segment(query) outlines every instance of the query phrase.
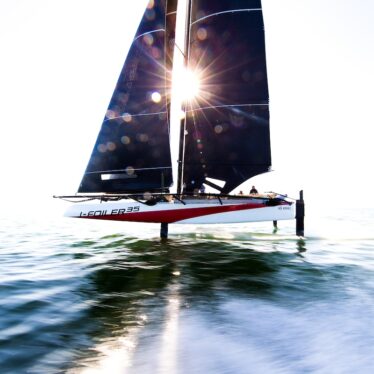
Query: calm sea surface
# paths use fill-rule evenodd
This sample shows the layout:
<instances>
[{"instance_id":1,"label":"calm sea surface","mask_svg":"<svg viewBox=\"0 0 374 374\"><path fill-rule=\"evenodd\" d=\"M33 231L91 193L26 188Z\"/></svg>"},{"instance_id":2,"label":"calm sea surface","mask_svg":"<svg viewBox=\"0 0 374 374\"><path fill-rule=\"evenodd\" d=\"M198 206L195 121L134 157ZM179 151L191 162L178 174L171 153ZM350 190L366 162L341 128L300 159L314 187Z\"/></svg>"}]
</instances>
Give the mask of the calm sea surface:
<instances>
[{"instance_id":1,"label":"calm sea surface","mask_svg":"<svg viewBox=\"0 0 374 374\"><path fill-rule=\"evenodd\" d=\"M270 223L220 226L169 226L170 239L163 242L158 238L158 225L151 225L71 220L57 217L40 219L18 217L0 220L0 373L223 373L373 373L374 361L374 210L359 210L355 209L327 215L317 214L306 221L307 239L301 240L294 236L294 222L279 222L279 230L275 234Z\"/></svg>"}]
</instances>

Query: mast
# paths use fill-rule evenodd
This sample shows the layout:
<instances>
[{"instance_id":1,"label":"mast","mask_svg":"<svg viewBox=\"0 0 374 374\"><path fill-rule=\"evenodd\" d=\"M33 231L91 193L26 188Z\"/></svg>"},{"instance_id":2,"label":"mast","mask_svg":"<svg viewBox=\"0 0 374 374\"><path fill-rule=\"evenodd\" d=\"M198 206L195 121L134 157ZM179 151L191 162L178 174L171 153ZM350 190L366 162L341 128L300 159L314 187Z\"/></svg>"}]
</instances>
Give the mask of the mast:
<instances>
[{"instance_id":1,"label":"mast","mask_svg":"<svg viewBox=\"0 0 374 374\"><path fill-rule=\"evenodd\" d=\"M187 37L189 21L189 16L190 0L179 0L177 6L177 15L175 33L175 39L173 63L172 86L172 97L170 109L170 143L172 164L173 184L169 190L173 193L181 193L181 176L183 149L182 135L184 132L183 128L184 124L184 116L181 120L181 116L185 111L185 104L178 89L178 85L182 84L183 76L183 67L186 67L187 59L186 60L188 46Z\"/></svg>"},{"instance_id":2,"label":"mast","mask_svg":"<svg viewBox=\"0 0 374 374\"><path fill-rule=\"evenodd\" d=\"M183 180L184 164L185 146L186 124L186 119L187 115L186 111L188 104L185 100L183 103L182 110L185 114L181 121L180 125L179 144L179 154L178 173L178 177L177 192L182 194L183 190ZM186 70L188 67L189 48L190 40L190 22L191 12L192 0L187 0L185 6L186 12L185 21L185 25L184 36L185 34L184 43L184 66Z\"/></svg>"}]
</instances>

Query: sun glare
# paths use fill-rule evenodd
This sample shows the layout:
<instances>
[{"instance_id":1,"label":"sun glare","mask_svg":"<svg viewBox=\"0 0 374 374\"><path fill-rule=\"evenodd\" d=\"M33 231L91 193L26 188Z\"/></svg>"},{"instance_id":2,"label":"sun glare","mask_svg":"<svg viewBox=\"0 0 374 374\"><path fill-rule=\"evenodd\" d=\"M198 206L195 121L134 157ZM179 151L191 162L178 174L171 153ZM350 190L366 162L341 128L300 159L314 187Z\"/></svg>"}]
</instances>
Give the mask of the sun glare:
<instances>
[{"instance_id":1,"label":"sun glare","mask_svg":"<svg viewBox=\"0 0 374 374\"><path fill-rule=\"evenodd\" d=\"M183 80L184 92L185 99L192 99L198 95L199 94L200 86L200 82L198 77L196 73L187 70L185 72Z\"/></svg>"},{"instance_id":2,"label":"sun glare","mask_svg":"<svg viewBox=\"0 0 374 374\"><path fill-rule=\"evenodd\" d=\"M200 89L200 80L198 74L195 72L183 68L178 71L176 71L173 83L173 90L175 94L181 99L179 100L186 101L191 100L195 98L199 95Z\"/></svg>"}]
</instances>

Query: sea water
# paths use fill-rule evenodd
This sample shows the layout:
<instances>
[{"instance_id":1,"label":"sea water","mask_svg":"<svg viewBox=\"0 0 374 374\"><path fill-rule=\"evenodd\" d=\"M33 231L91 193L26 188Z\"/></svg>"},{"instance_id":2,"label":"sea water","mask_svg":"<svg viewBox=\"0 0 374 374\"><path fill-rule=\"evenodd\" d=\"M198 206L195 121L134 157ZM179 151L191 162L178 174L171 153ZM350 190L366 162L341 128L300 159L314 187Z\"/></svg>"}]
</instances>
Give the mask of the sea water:
<instances>
[{"instance_id":1,"label":"sea water","mask_svg":"<svg viewBox=\"0 0 374 374\"><path fill-rule=\"evenodd\" d=\"M159 240L159 225L92 221L58 218L30 218L19 216L0 220L0 373L9 373L303 373L373 373L374 362L374 210L355 209L316 215L306 220L306 239L300 239L294 235L294 221L280 222L276 233L270 223L217 226L192 226L170 225L168 241Z\"/></svg>"}]
</instances>

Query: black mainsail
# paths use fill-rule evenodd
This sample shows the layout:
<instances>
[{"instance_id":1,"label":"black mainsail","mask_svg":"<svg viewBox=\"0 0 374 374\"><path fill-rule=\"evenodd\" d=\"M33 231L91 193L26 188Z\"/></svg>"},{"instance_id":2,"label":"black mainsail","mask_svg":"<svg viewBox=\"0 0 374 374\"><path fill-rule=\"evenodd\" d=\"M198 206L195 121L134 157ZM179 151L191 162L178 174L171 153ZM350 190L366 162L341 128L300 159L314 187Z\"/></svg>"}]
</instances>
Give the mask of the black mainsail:
<instances>
[{"instance_id":1,"label":"black mainsail","mask_svg":"<svg viewBox=\"0 0 374 374\"><path fill-rule=\"evenodd\" d=\"M79 188L78 192L128 193L146 191L159 191L172 185L171 161L169 143L169 113L170 73L172 66L172 57L176 12L176 0L150 0L134 39L116 86L89 162Z\"/></svg>"},{"instance_id":2,"label":"black mainsail","mask_svg":"<svg viewBox=\"0 0 374 374\"><path fill-rule=\"evenodd\" d=\"M226 181L221 193L228 193L249 178L268 171L271 165L267 76L265 54L264 25L260 0L191 0L190 5L187 60L187 67L200 77L200 92L187 106L185 129L182 133L182 141L184 145L182 181L188 192L198 188L210 178Z\"/></svg>"},{"instance_id":3,"label":"black mainsail","mask_svg":"<svg viewBox=\"0 0 374 374\"><path fill-rule=\"evenodd\" d=\"M228 193L245 181L254 176L268 171L271 165L268 95L263 17L260 0L188 0L186 40L186 68L200 77L200 93L185 104L186 117L181 128L178 179L179 193L184 185L184 191L190 192L209 182L209 178L225 181L220 193ZM118 81L78 192L129 193L146 192L160 192L173 184L170 148L170 101L177 0L150 0L134 39Z\"/></svg>"}]
</instances>

